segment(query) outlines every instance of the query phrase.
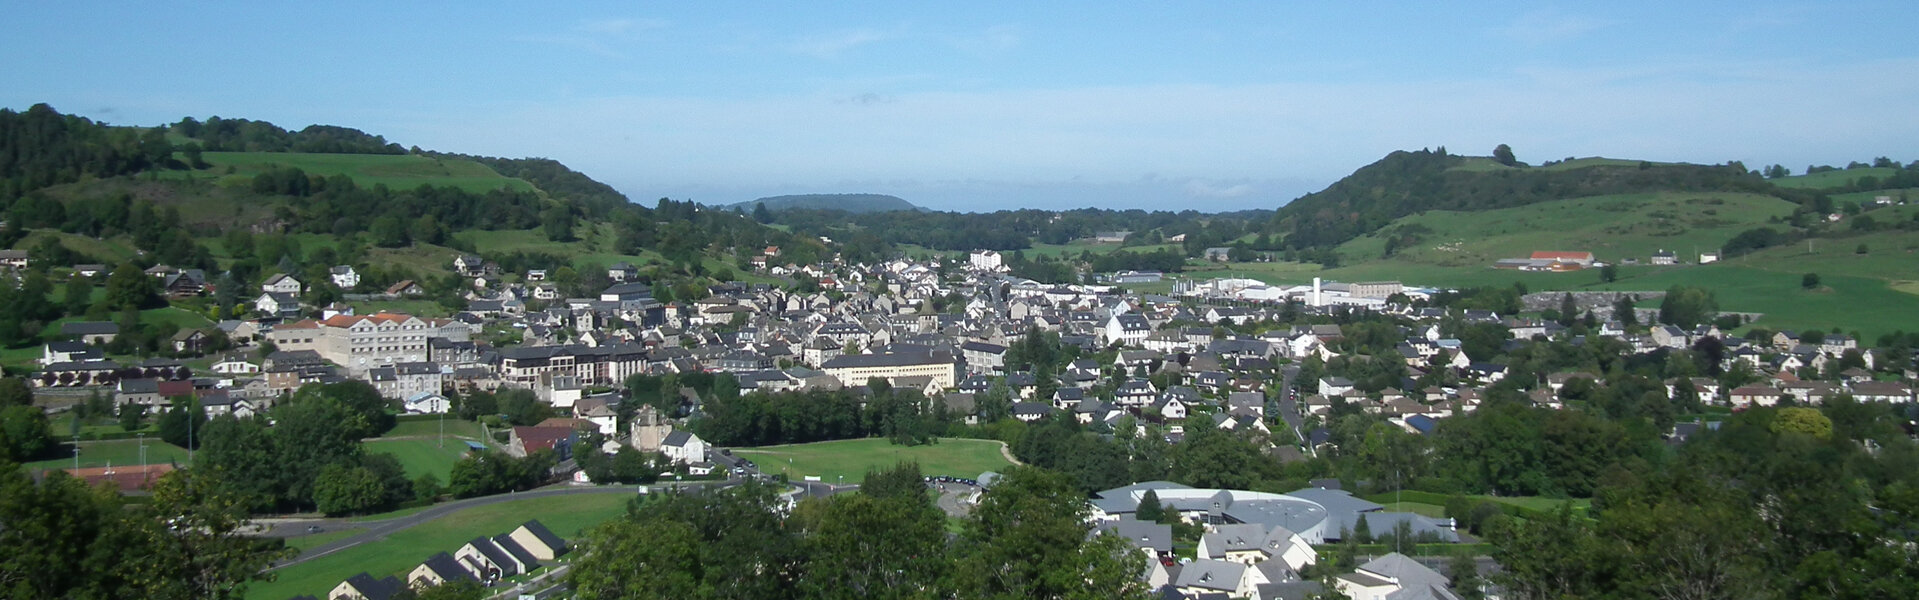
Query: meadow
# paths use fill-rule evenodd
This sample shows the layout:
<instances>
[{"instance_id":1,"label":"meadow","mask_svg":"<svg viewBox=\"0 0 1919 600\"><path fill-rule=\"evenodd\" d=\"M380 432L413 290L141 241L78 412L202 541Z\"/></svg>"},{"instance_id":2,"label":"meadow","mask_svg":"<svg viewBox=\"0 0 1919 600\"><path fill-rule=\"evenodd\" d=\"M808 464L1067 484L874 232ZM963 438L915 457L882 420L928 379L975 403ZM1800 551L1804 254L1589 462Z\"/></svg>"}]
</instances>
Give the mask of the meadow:
<instances>
[{"instance_id":1,"label":"meadow","mask_svg":"<svg viewBox=\"0 0 1919 600\"><path fill-rule=\"evenodd\" d=\"M943 438L935 444L918 446L896 446L883 439L871 438L764 447L734 450L735 455L753 460L764 474L786 472L793 481L806 476L818 476L828 483L859 483L868 472L892 467L900 462L915 461L923 474L973 478L984 472L1001 470L1012 464L1001 454L999 441Z\"/></svg>"},{"instance_id":2,"label":"meadow","mask_svg":"<svg viewBox=\"0 0 1919 600\"><path fill-rule=\"evenodd\" d=\"M275 571L277 581L253 584L245 597L260 600L280 600L302 594L315 595L323 594L346 578L364 571L377 577L403 573L437 552L451 552L474 537L504 533L528 520L537 519L556 534L569 540L576 539L583 530L623 514L630 496L626 494L607 493L556 496L498 503L466 509L392 534L383 539L355 546L303 563ZM308 546L314 545L295 537L289 544Z\"/></svg>"},{"instance_id":3,"label":"meadow","mask_svg":"<svg viewBox=\"0 0 1919 600\"><path fill-rule=\"evenodd\" d=\"M464 440L450 437L443 444L437 440L370 440L363 442L364 452L394 455L405 470L409 480L430 473L442 484L449 482L452 468L469 450Z\"/></svg>"},{"instance_id":4,"label":"meadow","mask_svg":"<svg viewBox=\"0 0 1919 600\"><path fill-rule=\"evenodd\" d=\"M487 166L469 160L406 155L234 152L205 152L202 157L212 168L196 172L169 172L168 175L192 178L205 178L209 175L222 185L236 185L272 168L296 167L311 175L327 176L347 175L363 188L384 185L392 189L411 189L421 185L448 186L471 192L506 190L531 191L535 187L526 181L502 176Z\"/></svg>"}]
</instances>

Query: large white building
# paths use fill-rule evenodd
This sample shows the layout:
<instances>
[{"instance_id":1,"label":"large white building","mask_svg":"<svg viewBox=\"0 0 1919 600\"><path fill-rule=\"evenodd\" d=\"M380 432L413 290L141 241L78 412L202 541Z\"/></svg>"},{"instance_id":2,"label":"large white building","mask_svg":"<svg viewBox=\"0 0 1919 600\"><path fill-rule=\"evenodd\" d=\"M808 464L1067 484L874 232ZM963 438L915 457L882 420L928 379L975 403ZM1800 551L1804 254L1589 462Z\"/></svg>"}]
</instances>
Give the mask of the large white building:
<instances>
[{"instance_id":1,"label":"large white building","mask_svg":"<svg viewBox=\"0 0 1919 600\"><path fill-rule=\"evenodd\" d=\"M957 386L958 363L951 356L935 353L902 352L885 354L842 355L826 361L820 369L847 386L864 385L870 378L877 377L884 378L891 382L903 377L932 377L932 384L942 389L951 389Z\"/></svg>"},{"instance_id":2,"label":"large white building","mask_svg":"<svg viewBox=\"0 0 1919 600\"><path fill-rule=\"evenodd\" d=\"M356 378L374 367L430 361L428 339L441 338L461 342L470 341L471 331L466 325L450 319L428 319L400 313L383 312L367 316L339 315L323 320L308 319L277 327L266 336L280 351L312 350L328 361L345 367Z\"/></svg>"},{"instance_id":3,"label":"large white building","mask_svg":"<svg viewBox=\"0 0 1919 600\"><path fill-rule=\"evenodd\" d=\"M975 270L997 272L1007 270L1004 266L1003 257L998 252L991 250L984 250L971 253L969 257L969 266Z\"/></svg>"}]
</instances>

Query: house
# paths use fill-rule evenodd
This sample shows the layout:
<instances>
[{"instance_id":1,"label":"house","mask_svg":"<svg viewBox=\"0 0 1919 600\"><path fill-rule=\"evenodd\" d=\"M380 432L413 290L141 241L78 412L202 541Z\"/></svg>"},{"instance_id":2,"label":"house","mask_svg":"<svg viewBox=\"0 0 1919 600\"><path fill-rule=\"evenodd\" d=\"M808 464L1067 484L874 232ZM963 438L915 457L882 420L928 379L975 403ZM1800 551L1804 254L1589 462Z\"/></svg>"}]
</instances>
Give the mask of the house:
<instances>
[{"instance_id":1,"label":"house","mask_svg":"<svg viewBox=\"0 0 1919 600\"><path fill-rule=\"evenodd\" d=\"M333 283L339 288L348 290L352 289L358 285L360 281L360 276L354 268L350 265L339 265L329 268L329 276Z\"/></svg>"},{"instance_id":2,"label":"house","mask_svg":"<svg viewBox=\"0 0 1919 600\"><path fill-rule=\"evenodd\" d=\"M445 552L439 552L408 573L407 584L417 589L441 585L453 581L472 581L478 584L478 579L458 562L453 556Z\"/></svg>"},{"instance_id":3,"label":"house","mask_svg":"<svg viewBox=\"0 0 1919 600\"><path fill-rule=\"evenodd\" d=\"M398 282L386 289L384 293L389 296L398 297L415 297L424 295L427 291L416 282L410 279L406 279Z\"/></svg>"},{"instance_id":4,"label":"house","mask_svg":"<svg viewBox=\"0 0 1919 600\"><path fill-rule=\"evenodd\" d=\"M573 428L563 427L515 426L509 435L508 452L513 455L523 457L542 450L550 450L555 453L557 460L563 461L570 458L573 444L577 441L577 433Z\"/></svg>"},{"instance_id":5,"label":"house","mask_svg":"<svg viewBox=\"0 0 1919 600\"><path fill-rule=\"evenodd\" d=\"M1650 263L1653 265L1672 265L1677 263L1676 254L1671 251L1663 249L1658 249L1651 257Z\"/></svg>"},{"instance_id":6,"label":"house","mask_svg":"<svg viewBox=\"0 0 1919 600\"><path fill-rule=\"evenodd\" d=\"M292 295L296 295L304 291L304 286L297 280L287 274L275 274L267 279L260 287L262 292L271 293L282 293Z\"/></svg>"},{"instance_id":7,"label":"house","mask_svg":"<svg viewBox=\"0 0 1919 600\"><path fill-rule=\"evenodd\" d=\"M1011 412L1012 416L1021 421L1030 422L1041 420L1052 414L1056 410L1051 404L1039 402L1017 402L1013 404Z\"/></svg>"},{"instance_id":8,"label":"house","mask_svg":"<svg viewBox=\"0 0 1919 600\"><path fill-rule=\"evenodd\" d=\"M453 265L457 273L463 276L473 277L484 274L484 268L485 264L484 259L476 255L466 254L462 254L454 259Z\"/></svg>"},{"instance_id":9,"label":"house","mask_svg":"<svg viewBox=\"0 0 1919 600\"><path fill-rule=\"evenodd\" d=\"M1179 592L1192 596L1213 593L1223 594L1230 597L1245 597L1251 593L1251 586L1246 576L1249 567L1242 563L1209 559L1198 559L1184 565L1173 585Z\"/></svg>"},{"instance_id":10,"label":"house","mask_svg":"<svg viewBox=\"0 0 1919 600\"><path fill-rule=\"evenodd\" d=\"M298 315L300 308L300 301L294 294L282 292L266 292L254 300L254 310L261 314L271 316L285 316Z\"/></svg>"},{"instance_id":11,"label":"house","mask_svg":"<svg viewBox=\"0 0 1919 600\"><path fill-rule=\"evenodd\" d=\"M174 334L170 339L174 352L182 354L197 354L203 352L209 339L205 332L195 329L185 329Z\"/></svg>"},{"instance_id":12,"label":"house","mask_svg":"<svg viewBox=\"0 0 1919 600\"><path fill-rule=\"evenodd\" d=\"M326 596L329 600L388 600L406 588L405 584L396 577L390 576L383 579L376 579L364 571L347 579L332 589Z\"/></svg>"},{"instance_id":13,"label":"house","mask_svg":"<svg viewBox=\"0 0 1919 600\"><path fill-rule=\"evenodd\" d=\"M203 294L207 289L207 278L204 272L198 269L189 269L178 271L170 272L162 276L162 290L167 296L176 298L196 296Z\"/></svg>"},{"instance_id":14,"label":"house","mask_svg":"<svg viewBox=\"0 0 1919 600\"><path fill-rule=\"evenodd\" d=\"M1764 407L1776 405L1784 395L1781 391L1770 387L1754 385L1749 385L1734 389L1729 394L1729 402L1736 408L1751 406L1755 405Z\"/></svg>"},{"instance_id":15,"label":"house","mask_svg":"<svg viewBox=\"0 0 1919 600\"><path fill-rule=\"evenodd\" d=\"M1447 577L1397 552L1393 552L1361 565L1352 573L1337 576L1334 580L1335 589L1353 600L1375 600L1423 598L1450 600L1458 598L1449 588Z\"/></svg>"},{"instance_id":16,"label":"house","mask_svg":"<svg viewBox=\"0 0 1919 600\"><path fill-rule=\"evenodd\" d=\"M1127 312L1114 315L1108 319L1105 325L1100 331L1101 342L1109 345L1114 344L1133 346L1140 346L1152 330L1150 323L1142 316L1135 313Z\"/></svg>"},{"instance_id":17,"label":"house","mask_svg":"<svg viewBox=\"0 0 1919 600\"><path fill-rule=\"evenodd\" d=\"M607 270L607 278L616 282L625 282L638 277L638 269L626 261L621 261L609 266Z\"/></svg>"},{"instance_id":18,"label":"house","mask_svg":"<svg viewBox=\"0 0 1919 600\"><path fill-rule=\"evenodd\" d=\"M433 392L419 392L407 397L403 401L404 410L409 414L443 414L450 411L450 400L444 395Z\"/></svg>"},{"instance_id":19,"label":"house","mask_svg":"<svg viewBox=\"0 0 1919 600\"><path fill-rule=\"evenodd\" d=\"M567 553L568 547L564 540L552 532L537 520L530 520L505 535L536 559L543 561L552 561Z\"/></svg>"},{"instance_id":20,"label":"house","mask_svg":"<svg viewBox=\"0 0 1919 600\"><path fill-rule=\"evenodd\" d=\"M16 269L21 269L28 266L30 258L27 250L17 250L9 249L7 250L0 250L0 266Z\"/></svg>"},{"instance_id":21,"label":"house","mask_svg":"<svg viewBox=\"0 0 1919 600\"><path fill-rule=\"evenodd\" d=\"M61 326L61 335L70 339L75 339L83 344L96 345L104 345L112 342L119 332L117 323L100 321L67 322Z\"/></svg>"},{"instance_id":22,"label":"house","mask_svg":"<svg viewBox=\"0 0 1919 600\"><path fill-rule=\"evenodd\" d=\"M672 432L666 435L661 444L661 451L668 459L677 463L690 465L707 461L708 446L702 439L688 431L681 430Z\"/></svg>"}]
</instances>

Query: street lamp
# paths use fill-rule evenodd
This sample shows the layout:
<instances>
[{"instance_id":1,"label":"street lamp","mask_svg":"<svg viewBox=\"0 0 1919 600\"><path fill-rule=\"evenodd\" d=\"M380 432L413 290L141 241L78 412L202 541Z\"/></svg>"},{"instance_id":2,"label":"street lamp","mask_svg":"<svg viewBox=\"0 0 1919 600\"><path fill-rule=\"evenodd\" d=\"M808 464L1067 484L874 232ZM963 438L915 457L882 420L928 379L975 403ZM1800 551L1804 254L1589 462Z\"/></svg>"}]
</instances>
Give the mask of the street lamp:
<instances>
[{"instance_id":1,"label":"street lamp","mask_svg":"<svg viewBox=\"0 0 1919 600\"><path fill-rule=\"evenodd\" d=\"M147 463L146 458L146 452L144 444L144 433L137 433L140 460L143 470Z\"/></svg>"},{"instance_id":2,"label":"street lamp","mask_svg":"<svg viewBox=\"0 0 1919 600\"><path fill-rule=\"evenodd\" d=\"M74 470L77 472L80 468L80 446L78 445L79 437L78 432L73 435L73 444Z\"/></svg>"}]
</instances>

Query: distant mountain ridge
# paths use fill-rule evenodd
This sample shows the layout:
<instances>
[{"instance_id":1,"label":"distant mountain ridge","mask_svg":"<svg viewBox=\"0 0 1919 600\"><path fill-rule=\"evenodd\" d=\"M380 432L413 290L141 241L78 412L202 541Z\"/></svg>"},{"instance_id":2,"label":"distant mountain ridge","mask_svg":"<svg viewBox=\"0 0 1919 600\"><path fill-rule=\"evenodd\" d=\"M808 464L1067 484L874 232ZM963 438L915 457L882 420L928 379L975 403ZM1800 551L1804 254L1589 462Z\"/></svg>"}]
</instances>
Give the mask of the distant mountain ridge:
<instances>
[{"instance_id":1,"label":"distant mountain ridge","mask_svg":"<svg viewBox=\"0 0 1919 600\"><path fill-rule=\"evenodd\" d=\"M845 194L807 194L772 196L726 206L727 209L738 208L750 211L755 205L764 204L769 211L800 210L837 210L852 213L868 213L921 210L916 205L893 195L864 193L849 193Z\"/></svg>"}]
</instances>

